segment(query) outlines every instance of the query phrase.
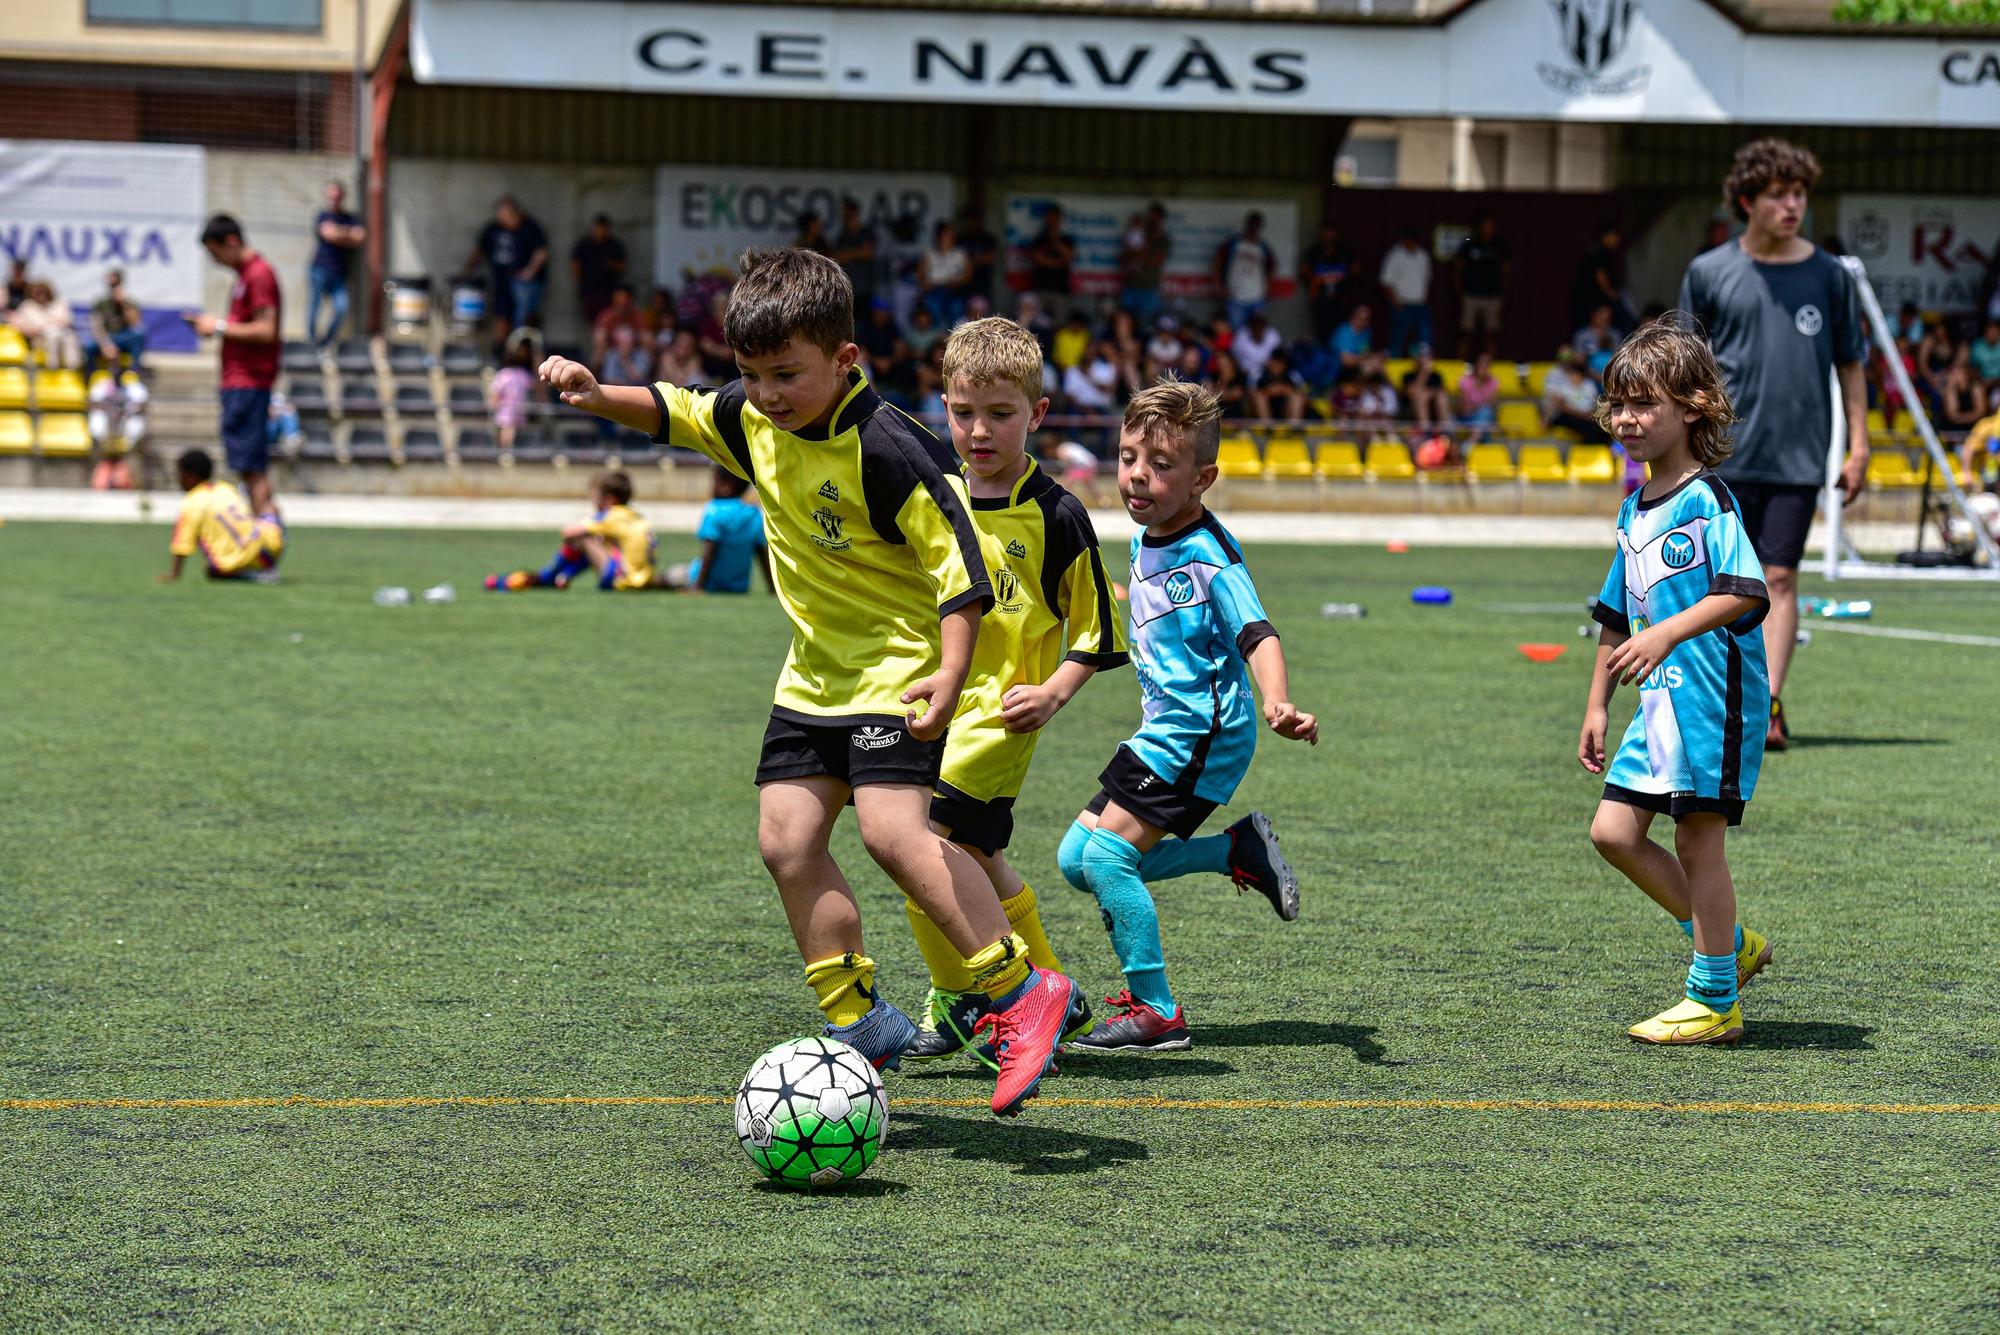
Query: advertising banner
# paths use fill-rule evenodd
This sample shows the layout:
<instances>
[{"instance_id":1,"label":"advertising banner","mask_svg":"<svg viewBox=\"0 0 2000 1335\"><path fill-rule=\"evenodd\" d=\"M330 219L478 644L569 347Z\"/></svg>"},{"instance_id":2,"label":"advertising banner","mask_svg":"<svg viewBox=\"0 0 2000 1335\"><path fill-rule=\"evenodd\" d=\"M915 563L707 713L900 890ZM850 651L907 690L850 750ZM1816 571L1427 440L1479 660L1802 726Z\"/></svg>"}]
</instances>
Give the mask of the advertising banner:
<instances>
[{"instance_id":1,"label":"advertising banner","mask_svg":"<svg viewBox=\"0 0 2000 1335\"><path fill-rule=\"evenodd\" d=\"M121 269L131 298L143 308L189 310L202 305L205 256L198 239L206 215L205 152L199 147L0 140L0 252L24 262L31 276L51 282L60 298L78 306L101 297L106 270Z\"/></svg>"},{"instance_id":2,"label":"advertising banner","mask_svg":"<svg viewBox=\"0 0 2000 1335\"><path fill-rule=\"evenodd\" d=\"M1219 296L1213 272L1220 247L1242 229L1247 214L1258 211L1263 217L1262 239L1272 250L1275 263L1270 296L1287 297L1296 291L1296 264L1300 252L1295 205L1285 201L1248 199L1175 199L1158 200L1166 210L1166 229L1171 244L1160 285L1163 297L1207 300ZM1121 290L1119 261L1125 235L1155 200L1140 196L1054 195L1024 194L1008 198L1005 233L1007 282L1018 290L1028 283L1028 249L1041 229L1043 213L1052 202L1064 209L1063 228L1077 248L1072 271L1073 289L1083 295L1112 295Z\"/></svg>"},{"instance_id":3,"label":"advertising banner","mask_svg":"<svg viewBox=\"0 0 2000 1335\"><path fill-rule=\"evenodd\" d=\"M842 198L855 198L878 235L878 258L889 249L889 230L900 220L910 223L917 246L929 241L932 225L953 216L955 200L952 178L944 174L719 168L709 166L660 166L656 179L655 270L662 282L672 282L684 269L699 273L729 270L742 249L794 244L804 215L817 213L830 238L840 231Z\"/></svg>"},{"instance_id":4,"label":"advertising banner","mask_svg":"<svg viewBox=\"0 0 2000 1335\"><path fill-rule=\"evenodd\" d=\"M1902 302L1914 302L1924 311L1959 313L1976 310L1986 274L2000 256L2000 199L1895 195L1843 195L1840 201L1838 230L1849 251L1863 262L1883 307L1893 317Z\"/></svg>"}]
</instances>

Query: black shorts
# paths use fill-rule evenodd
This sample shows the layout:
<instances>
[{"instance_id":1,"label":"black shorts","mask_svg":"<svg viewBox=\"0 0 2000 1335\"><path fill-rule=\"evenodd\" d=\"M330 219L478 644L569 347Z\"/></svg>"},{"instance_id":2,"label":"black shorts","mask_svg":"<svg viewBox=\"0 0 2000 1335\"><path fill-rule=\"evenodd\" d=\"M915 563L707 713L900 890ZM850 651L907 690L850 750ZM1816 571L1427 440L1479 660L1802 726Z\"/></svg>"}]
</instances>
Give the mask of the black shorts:
<instances>
[{"instance_id":1,"label":"black shorts","mask_svg":"<svg viewBox=\"0 0 2000 1335\"><path fill-rule=\"evenodd\" d=\"M220 391L221 411L220 417L222 442L228 467L237 474L268 472L268 419L272 393L267 389L224 389Z\"/></svg>"},{"instance_id":2,"label":"black shorts","mask_svg":"<svg viewBox=\"0 0 2000 1335\"><path fill-rule=\"evenodd\" d=\"M1729 489L1738 501L1743 523L1762 565L1797 569L1801 564L1822 489L1815 485L1806 486L1752 482L1728 482Z\"/></svg>"},{"instance_id":3,"label":"black shorts","mask_svg":"<svg viewBox=\"0 0 2000 1335\"><path fill-rule=\"evenodd\" d=\"M1141 820L1184 840L1192 837L1220 804L1195 795L1191 790L1168 783L1139 760L1130 749L1122 744L1100 777L1101 789L1085 810L1099 816L1111 801Z\"/></svg>"},{"instance_id":4,"label":"black shorts","mask_svg":"<svg viewBox=\"0 0 2000 1335\"><path fill-rule=\"evenodd\" d=\"M918 784L930 789L937 780L946 738L926 742L911 736L902 717L865 715L820 719L775 709L766 730L755 782L760 785L779 780L819 776L831 776L852 787L873 784Z\"/></svg>"},{"instance_id":5,"label":"black shorts","mask_svg":"<svg viewBox=\"0 0 2000 1335\"><path fill-rule=\"evenodd\" d=\"M931 820L948 831L952 842L976 849L988 856L996 856L1009 844L1014 827L1013 798L1005 797L981 800L940 781L936 783L930 813Z\"/></svg>"},{"instance_id":6,"label":"black shorts","mask_svg":"<svg viewBox=\"0 0 2000 1335\"><path fill-rule=\"evenodd\" d=\"M1695 814L1723 814L1729 827L1741 825L1745 806L1744 800L1728 798L1705 798L1687 794L1664 794L1642 793L1619 785L1605 784L1601 800L1620 803L1658 814L1666 814L1676 820Z\"/></svg>"}]
</instances>

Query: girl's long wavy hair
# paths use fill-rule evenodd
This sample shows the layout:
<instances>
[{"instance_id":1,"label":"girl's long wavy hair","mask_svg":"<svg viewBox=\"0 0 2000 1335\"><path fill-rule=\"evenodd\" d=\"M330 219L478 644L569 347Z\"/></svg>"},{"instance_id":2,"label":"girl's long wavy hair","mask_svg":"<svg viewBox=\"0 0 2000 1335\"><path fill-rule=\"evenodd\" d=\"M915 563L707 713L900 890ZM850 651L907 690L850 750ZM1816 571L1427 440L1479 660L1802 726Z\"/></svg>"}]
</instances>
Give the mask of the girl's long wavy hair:
<instances>
[{"instance_id":1,"label":"girl's long wavy hair","mask_svg":"<svg viewBox=\"0 0 2000 1335\"><path fill-rule=\"evenodd\" d=\"M1649 399L1668 402L1699 416L1689 427L1691 453L1702 465L1712 468L1728 456L1733 446L1729 430L1737 417L1717 363L1697 321L1682 311L1671 311L1633 332L1615 352L1603 375L1603 391L1594 414L1598 423L1609 433L1612 407L1618 402Z\"/></svg>"}]
</instances>

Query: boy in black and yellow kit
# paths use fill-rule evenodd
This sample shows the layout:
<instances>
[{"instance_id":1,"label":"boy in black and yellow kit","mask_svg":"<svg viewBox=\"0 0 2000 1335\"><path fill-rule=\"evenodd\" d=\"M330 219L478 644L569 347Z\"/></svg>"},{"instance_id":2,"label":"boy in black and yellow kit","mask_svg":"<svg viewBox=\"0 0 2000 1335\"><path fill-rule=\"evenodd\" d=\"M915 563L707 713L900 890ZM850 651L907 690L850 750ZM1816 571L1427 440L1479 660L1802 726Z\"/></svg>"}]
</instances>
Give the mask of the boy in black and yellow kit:
<instances>
[{"instance_id":1,"label":"boy in black and yellow kit","mask_svg":"<svg viewBox=\"0 0 2000 1335\"><path fill-rule=\"evenodd\" d=\"M719 389L600 386L587 366L556 356L539 373L567 403L710 458L760 490L777 595L795 629L758 769L761 854L778 887L831 1036L857 1048L878 1066L894 1068L917 1031L905 1014L876 997L873 962L863 954L859 905L828 847L834 821L851 799L867 851L967 960L993 1011L980 1021L998 1052L1000 1072L991 1104L996 1115L1015 1115L1049 1068L1077 989L1059 971L1033 968L1025 941L1011 930L990 881L970 856L932 831L928 821L947 725L956 711L992 589L955 460L925 429L881 401L856 369L851 283L836 263L808 250L747 252L723 324L742 378Z\"/></svg>"},{"instance_id":2,"label":"boy in black and yellow kit","mask_svg":"<svg viewBox=\"0 0 2000 1335\"><path fill-rule=\"evenodd\" d=\"M952 723L931 811L932 826L974 858L992 881L1012 929L1026 941L1034 965L1061 969L1043 929L1035 895L1004 856L1013 828L1012 808L1025 780L1041 729L1098 670L1126 664L1122 622L1111 594L1091 519L1081 503L1037 466L1024 447L1049 407L1042 391L1043 355L1033 335L1011 320L992 317L960 325L946 342L943 360L951 441L966 470L973 520L981 532L995 599L984 620L964 694ZM912 897L905 908L933 979L930 996L908 1058L939 1059L966 1049L989 1004L966 961ZM1089 1030L1090 1012L1080 996L1065 1027L1065 1039Z\"/></svg>"}]
</instances>

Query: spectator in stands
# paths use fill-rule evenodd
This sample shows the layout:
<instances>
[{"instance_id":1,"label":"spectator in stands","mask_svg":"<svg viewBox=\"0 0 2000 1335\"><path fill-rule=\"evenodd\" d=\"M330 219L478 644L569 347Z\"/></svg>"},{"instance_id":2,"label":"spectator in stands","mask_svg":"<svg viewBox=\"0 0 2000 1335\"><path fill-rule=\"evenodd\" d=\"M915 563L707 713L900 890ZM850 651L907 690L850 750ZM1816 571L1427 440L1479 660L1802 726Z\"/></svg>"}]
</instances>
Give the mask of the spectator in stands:
<instances>
[{"instance_id":1,"label":"spectator in stands","mask_svg":"<svg viewBox=\"0 0 2000 1335\"><path fill-rule=\"evenodd\" d=\"M219 338L220 427L227 465L242 478L255 516L276 518L277 510L268 473L267 419L280 364L282 316L282 300L278 280L267 260L245 244L240 224L233 218L219 213L208 220L200 237L204 248L214 262L236 272L226 315L220 318L203 313L185 316L198 336Z\"/></svg>"},{"instance_id":2,"label":"spectator in stands","mask_svg":"<svg viewBox=\"0 0 2000 1335\"><path fill-rule=\"evenodd\" d=\"M1095 341L1085 358L1065 370L1062 384L1063 392L1073 412L1092 415L1109 414L1117 404L1118 376L1115 345L1108 339Z\"/></svg>"},{"instance_id":3,"label":"spectator in stands","mask_svg":"<svg viewBox=\"0 0 2000 1335\"><path fill-rule=\"evenodd\" d=\"M592 218L585 235L573 245L570 257L570 269L585 326L595 326L600 315L613 303L615 295L624 284L627 266L627 254L623 242L613 235L611 220L607 214L599 213Z\"/></svg>"},{"instance_id":4,"label":"spectator in stands","mask_svg":"<svg viewBox=\"0 0 2000 1335\"><path fill-rule=\"evenodd\" d=\"M1055 432L1042 432L1039 436L1039 453L1044 471L1074 491L1093 482L1098 472L1098 458L1088 447L1073 439L1058 439Z\"/></svg>"},{"instance_id":5,"label":"spectator in stands","mask_svg":"<svg viewBox=\"0 0 2000 1335\"><path fill-rule=\"evenodd\" d=\"M961 212L957 232L958 243L965 249L971 265L971 274L968 299L968 311L974 301L983 299L988 305L984 313L991 315L999 257L999 243L978 210L968 207ZM983 314L972 314L967 318L983 318Z\"/></svg>"},{"instance_id":6,"label":"spectator in stands","mask_svg":"<svg viewBox=\"0 0 2000 1335\"><path fill-rule=\"evenodd\" d=\"M971 265L969 257L957 240L955 227L948 221L941 221L934 227L932 245L925 250L920 260L918 278L922 302L940 331L947 333L963 318L971 280Z\"/></svg>"},{"instance_id":7,"label":"spectator in stands","mask_svg":"<svg viewBox=\"0 0 2000 1335\"><path fill-rule=\"evenodd\" d=\"M1348 318L1334 333L1332 348L1339 361L1339 380L1358 379L1365 369L1364 364L1373 351L1372 342L1372 311L1367 305L1357 305L1349 314Z\"/></svg>"},{"instance_id":8,"label":"spectator in stands","mask_svg":"<svg viewBox=\"0 0 2000 1335\"><path fill-rule=\"evenodd\" d=\"M1305 282L1313 339L1325 344L1339 325L1345 296L1343 289L1353 270L1353 257L1348 248L1340 242L1337 228L1330 220L1321 226L1317 240L1306 249L1301 259L1301 273Z\"/></svg>"},{"instance_id":9,"label":"spectator in stands","mask_svg":"<svg viewBox=\"0 0 2000 1335\"><path fill-rule=\"evenodd\" d=\"M699 348L695 335L691 330L681 329L673 333L668 344L655 358L655 379L677 385L700 384L705 377Z\"/></svg>"},{"instance_id":10,"label":"spectator in stands","mask_svg":"<svg viewBox=\"0 0 2000 1335\"><path fill-rule=\"evenodd\" d=\"M47 366L66 369L78 369L82 363L82 346L75 329L73 314L67 304L57 300L52 285L45 280L35 279L28 282L24 298L15 304L8 318L11 325L32 348L40 352Z\"/></svg>"},{"instance_id":11,"label":"spectator in stands","mask_svg":"<svg viewBox=\"0 0 2000 1335\"><path fill-rule=\"evenodd\" d=\"M1218 249L1213 262L1213 276L1225 302L1225 315L1231 329L1241 328L1248 323L1251 316L1261 310L1269 297L1271 278L1275 270L1275 254L1262 237L1264 218L1259 211L1246 214L1242 230L1224 242Z\"/></svg>"},{"instance_id":12,"label":"spectator in stands","mask_svg":"<svg viewBox=\"0 0 2000 1335\"><path fill-rule=\"evenodd\" d=\"M1413 349L1415 364L1404 377L1401 390L1410 418L1424 436L1430 434L1430 429L1448 424L1453 419L1451 395L1427 345L1419 344Z\"/></svg>"},{"instance_id":13,"label":"spectator in stands","mask_svg":"<svg viewBox=\"0 0 2000 1335\"><path fill-rule=\"evenodd\" d=\"M1879 367L1877 374L1881 387L1881 407L1886 421L1893 428L1897 423L1899 416L1911 410L1891 370L1888 355L1883 353L1874 359ZM1895 342L1895 359L1900 363L1914 390L1921 385L1912 344L1904 334L1898 333Z\"/></svg>"},{"instance_id":14,"label":"spectator in stands","mask_svg":"<svg viewBox=\"0 0 2000 1335\"><path fill-rule=\"evenodd\" d=\"M597 363L597 380L602 385L642 386L653 382L651 356L639 339L635 323L616 323L607 327L607 345ZM607 418L595 418L599 438L607 442L615 439L619 429L616 423Z\"/></svg>"},{"instance_id":15,"label":"spectator in stands","mask_svg":"<svg viewBox=\"0 0 2000 1335\"><path fill-rule=\"evenodd\" d=\"M18 257L11 257L10 269L5 292L5 310L10 312L26 299L29 285L28 271L25 261Z\"/></svg>"},{"instance_id":16,"label":"spectator in stands","mask_svg":"<svg viewBox=\"0 0 2000 1335\"><path fill-rule=\"evenodd\" d=\"M1615 309L1607 302L1598 305L1592 312L1588 323L1576 331L1570 343L1579 360L1593 376L1601 375L1622 340L1620 332L1614 325Z\"/></svg>"},{"instance_id":17,"label":"spectator in stands","mask_svg":"<svg viewBox=\"0 0 2000 1335\"><path fill-rule=\"evenodd\" d=\"M1163 375L1179 366L1184 346L1179 330L1179 321L1171 315L1161 315L1157 321L1144 349L1143 375L1145 383L1149 385L1158 381Z\"/></svg>"},{"instance_id":18,"label":"spectator in stands","mask_svg":"<svg viewBox=\"0 0 2000 1335\"><path fill-rule=\"evenodd\" d=\"M1925 324L1918 306L1914 301L1905 301L1900 306L1898 316L1892 327L1895 335L1907 339L1913 348L1921 342L1925 334Z\"/></svg>"},{"instance_id":19,"label":"spectator in stands","mask_svg":"<svg viewBox=\"0 0 2000 1335\"><path fill-rule=\"evenodd\" d=\"M1582 367L1575 348L1566 345L1559 350L1557 364L1546 376L1540 408L1544 425L1550 429L1562 429L1575 432L1587 443L1602 443L1608 441L1608 436L1594 418L1600 390L1597 383Z\"/></svg>"},{"instance_id":20,"label":"spectator in stands","mask_svg":"<svg viewBox=\"0 0 2000 1335\"><path fill-rule=\"evenodd\" d=\"M842 216L840 229L833 241L832 258L840 264L854 290L857 327L865 322L877 290L877 241L874 226L865 222L859 201L851 197L844 197L841 204Z\"/></svg>"},{"instance_id":21,"label":"spectator in stands","mask_svg":"<svg viewBox=\"0 0 2000 1335\"><path fill-rule=\"evenodd\" d=\"M1939 411L1944 380L1953 362L1956 351L1956 342L1946 321L1940 318L1928 321L1923 338L1918 343L1915 355L1919 376L1918 387L1924 394L1932 411Z\"/></svg>"},{"instance_id":22,"label":"spectator in stands","mask_svg":"<svg viewBox=\"0 0 2000 1335\"><path fill-rule=\"evenodd\" d=\"M508 453L514 448L521 427L526 423L533 378L531 367L534 363L533 348L525 341L514 346L506 355L505 363L494 375L488 389L488 397L500 450Z\"/></svg>"},{"instance_id":23,"label":"spectator in stands","mask_svg":"<svg viewBox=\"0 0 2000 1335\"><path fill-rule=\"evenodd\" d=\"M697 345L702 358L705 382L715 384L722 384L738 376L734 353L723 330L730 292L726 288L712 293L706 310L696 325Z\"/></svg>"},{"instance_id":24,"label":"spectator in stands","mask_svg":"<svg viewBox=\"0 0 2000 1335\"><path fill-rule=\"evenodd\" d=\"M920 359L927 358L933 347L942 342L949 331L938 324L932 313L931 307L924 305L916 308L911 323L903 335L912 352Z\"/></svg>"},{"instance_id":25,"label":"spectator in stands","mask_svg":"<svg viewBox=\"0 0 2000 1335\"><path fill-rule=\"evenodd\" d=\"M1245 324L1236 329L1231 344L1231 351L1247 384L1253 387L1261 383L1266 364L1270 358L1284 343L1284 335L1270 323L1262 310L1258 309L1250 314Z\"/></svg>"},{"instance_id":26,"label":"spectator in stands","mask_svg":"<svg viewBox=\"0 0 2000 1335\"><path fill-rule=\"evenodd\" d=\"M1234 352L1234 332L1235 328L1224 314L1218 313L1209 322L1206 344L1210 352L1225 351Z\"/></svg>"},{"instance_id":27,"label":"spectator in stands","mask_svg":"<svg viewBox=\"0 0 2000 1335\"><path fill-rule=\"evenodd\" d=\"M1086 313L1080 305L1070 309L1063 323L1056 331L1051 346L1051 359L1058 370L1065 373L1086 359L1093 341Z\"/></svg>"},{"instance_id":28,"label":"spectator in stands","mask_svg":"<svg viewBox=\"0 0 2000 1335\"><path fill-rule=\"evenodd\" d=\"M1140 335L1138 324L1131 311L1121 308L1113 312L1109 340L1113 347L1119 379L1119 394L1122 402L1152 382L1144 374L1145 348Z\"/></svg>"},{"instance_id":29,"label":"spectator in stands","mask_svg":"<svg viewBox=\"0 0 2000 1335\"><path fill-rule=\"evenodd\" d=\"M1972 367L1969 346L1960 343L1956 350L1952 364L1943 377L1939 393L1941 425L1951 430L1967 430L1986 415L1986 394Z\"/></svg>"},{"instance_id":30,"label":"spectator in stands","mask_svg":"<svg viewBox=\"0 0 2000 1335\"><path fill-rule=\"evenodd\" d=\"M1209 359L1207 373L1202 382L1216 397L1222 408L1224 416L1228 418L1243 418L1248 404L1248 388L1233 356L1227 350L1216 350Z\"/></svg>"},{"instance_id":31,"label":"spectator in stands","mask_svg":"<svg viewBox=\"0 0 2000 1335\"><path fill-rule=\"evenodd\" d=\"M648 305L640 314L640 327L642 338L653 351L656 358L672 343L682 328L671 291L662 287L654 287L651 292Z\"/></svg>"},{"instance_id":32,"label":"spectator in stands","mask_svg":"<svg viewBox=\"0 0 2000 1335\"><path fill-rule=\"evenodd\" d=\"M323 348L331 344L345 321L349 307L350 271L353 257L366 241L366 229L359 218L346 209L344 185L337 181L328 181L324 188L324 203L314 222L314 248L308 271L309 299L306 334L315 347ZM331 305L331 317L322 333L318 316L323 300Z\"/></svg>"},{"instance_id":33,"label":"spectator in stands","mask_svg":"<svg viewBox=\"0 0 2000 1335\"><path fill-rule=\"evenodd\" d=\"M883 249L883 269L887 279L887 292L898 327L907 329L911 324L914 311L920 299L919 272L925 245L921 221L914 213L906 212L889 225Z\"/></svg>"},{"instance_id":34,"label":"spectator in stands","mask_svg":"<svg viewBox=\"0 0 2000 1335\"><path fill-rule=\"evenodd\" d=\"M1389 356L1400 359L1413 344L1428 344L1431 340L1430 289L1433 275L1431 257L1421 244L1419 230L1414 227L1404 227L1382 262L1379 279L1392 304Z\"/></svg>"},{"instance_id":35,"label":"spectator in stands","mask_svg":"<svg viewBox=\"0 0 2000 1335\"><path fill-rule=\"evenodd\" d=\"M893 311L887 298L877 297L871 302L868 319L857 332L857 340L868 362L868 378L885 399L906 411L912 411L915 405L916 357L895 323Z\"/></svg>"},{"instance_id":36,"label":"spectator in stands","mask_svg":"<svg viewBox=\"0 0 2000 1335\"><path fill-rule=\"evenodd\" d=\"M1395 389L1387 377L1383 358L1379 353L1365 359L1359 378L1353 383L1346 413L1363 430L1373 435L1391 435L1399 409L1399 399Z\"/></svg>"},{"instance_id":37,"label":"spectator in stands","mask_svg":"<svg viewBox=\"0 0 2000 1335\"><path fill-rule=\"evenodd\" d=\"M795 248L807 250L831 257L834 245L826 231L825 222L816 211L807 211L799 216L799 231L793 244Z\"/></svg>"},{"instance_id":38,"label":"spectator in stands","mask_svg":"<svg viewBox=\"0 0 2000 1335\"><path fill-rule=\"evenodd\" d=\"M1305 419L1308 396L1305 378L1294 367L1286 350L1281 347L1272 352L1263 364L1259 378L1249 397L1254 416L1260 420L1300 421Z\"/></svg>"},{"instance_id":39,"label":"spectator in stands","mask_svg":"<svg viewBox=\"0 0 2000 1335\"><path fill-rule=\"evenodd\" d=\"M1191 383L1208 383L1215 356L1198 341L1191 339L1182 345L1181 355L1176 371L1178 378Z\"/></svg>"},{"instance_id":40,"label":"spectator in stands","mask_svg":"<svg viewBox=\"0 0 2000 1335\"><path fill-rule=\"evenodd\" d=\"M1475 355L1480 351L1496 351L1502 322L1504 294L1511 266L1511 252L1507 242L1498 235L1497 220L1490 214L1482 214L1471 236L1462 244L1457 254L1455 267L1460 299L1460 354Z\"/></svg>"},{"instance_id":41,"label":"spectator in stands","mask_svg":"<svg viewBox=\"0 0 2000 1335\"><path fill-rule=\"evenodd\" d=\"M1970 359L1975 374L1987 390L1990 397L2000 385L2000 320L1990 319L1985 322L1982 337L1970 346Z\"/></svg>"},{"instance_id":42,"label":"spectator in stands","mask_svg":"<svg viewBox=\"0 0 2000 1335\"><path fill-rule=\"evenodd\" d=\"M546 233L535 219L525 213L512 196L503 196L496 202L494 218L484 226L461 270L460 277L471 277L483 261L489 274L494 344L501 347L514 328L539 324L546 284L549 247Z\"/></svg>"},{"instance_id":43,"label":"spectator in stands","mask_svg":"<svg viewBox=\"0 0 2000 1335\"><path fill-rule=\"evenodd\" d=\"M1076 250L1074 238L1062 229L1064 213L1060 205L1051 202L1044 207L1040 229L1028 246L1029 289L1040 297L1044 306L1051 311L1066 309L1072 288L1072 271Z\"/></svg>"},{"instance_id":44,"label":"spectator in stands","mask_svg":"<svg viewBox=\"0 0 2000 1335\"><path fill-rule=\"evenodd\" d=\"M83 347L86 372L93 370L101 362L107 364L115 377L121 358L129 361L132 371L142 371L141 359L147 345L147 335L140 312L124 289L122 272L114 268L106 274L106 292L91 308Z\"/></svg>"},{"instance_id":45,"label":"spectator in stands","mask_svg":"<svg viewBox=\"0 0 2000 1335\"><path fill-rule=\"evenodd\" d=\"M1033 292L1024 292L1016 300L1015 321L1032 334L1043 348L1045 355L1051 350L1056 329L1056 324L1044 307L1039 296Z\"/></svg>"},{"instance_id":46,"label":"spectator in stands","mask_svg":"<svg viewBox=\"0 0 2000 1335\"><path fill-rule=\"evenodd\" d=\"M1134 215L1127 227L1120 252L1121 304L1141 325L1151 323L1159 314L1162 277L1173 243L1166 227L1166 212L1162 204L1154 202L1142 213Z\"/></svg>"},{"instance_id":47,"label":"spectator in stands","mask_svg":"<svg viewBox=\"0 0 2000 1335\"><path fill-rule=\"evenodd\" d=\"M634 293L629 284L620 283L614 288L610 301L600 309L591 326L593 362L601 360L610 346L614 331L621 328L630 330L636 337L642 333L644 324L643 313L637 308Z\"/></svg>"},{"instance_id":48,"label":"spectator in stands","mask_svg":"<svg viewBox=\"0 0 2000 1335\"><path fill-rule=\"evenodd\" d=\"M1578 327L1586 323L1598 304L1609 302L1615 311L1614 323L1618 328L1630 329L1637 323L1625 294L1626 266L1622 243L1622 230L1616 223L1606 222L1599 227L1597 240L1580 262L1573 280L1571 298L1571 322Z\"/></svg>"},{"instance_id":49,"label":"spectator in stands","mask_svg":"<svg viewBox=\"0 0 2000 1335\"><path fill-rule=\"evenodd\" d=\"M1474 428L1471 438L1476 442L1485 439L1496 422L1499 384L1492 371L1492 356L1482 350L1460 381L1454 396L1454 415L1459 422Z\"/></svg>"}]
</instances>

